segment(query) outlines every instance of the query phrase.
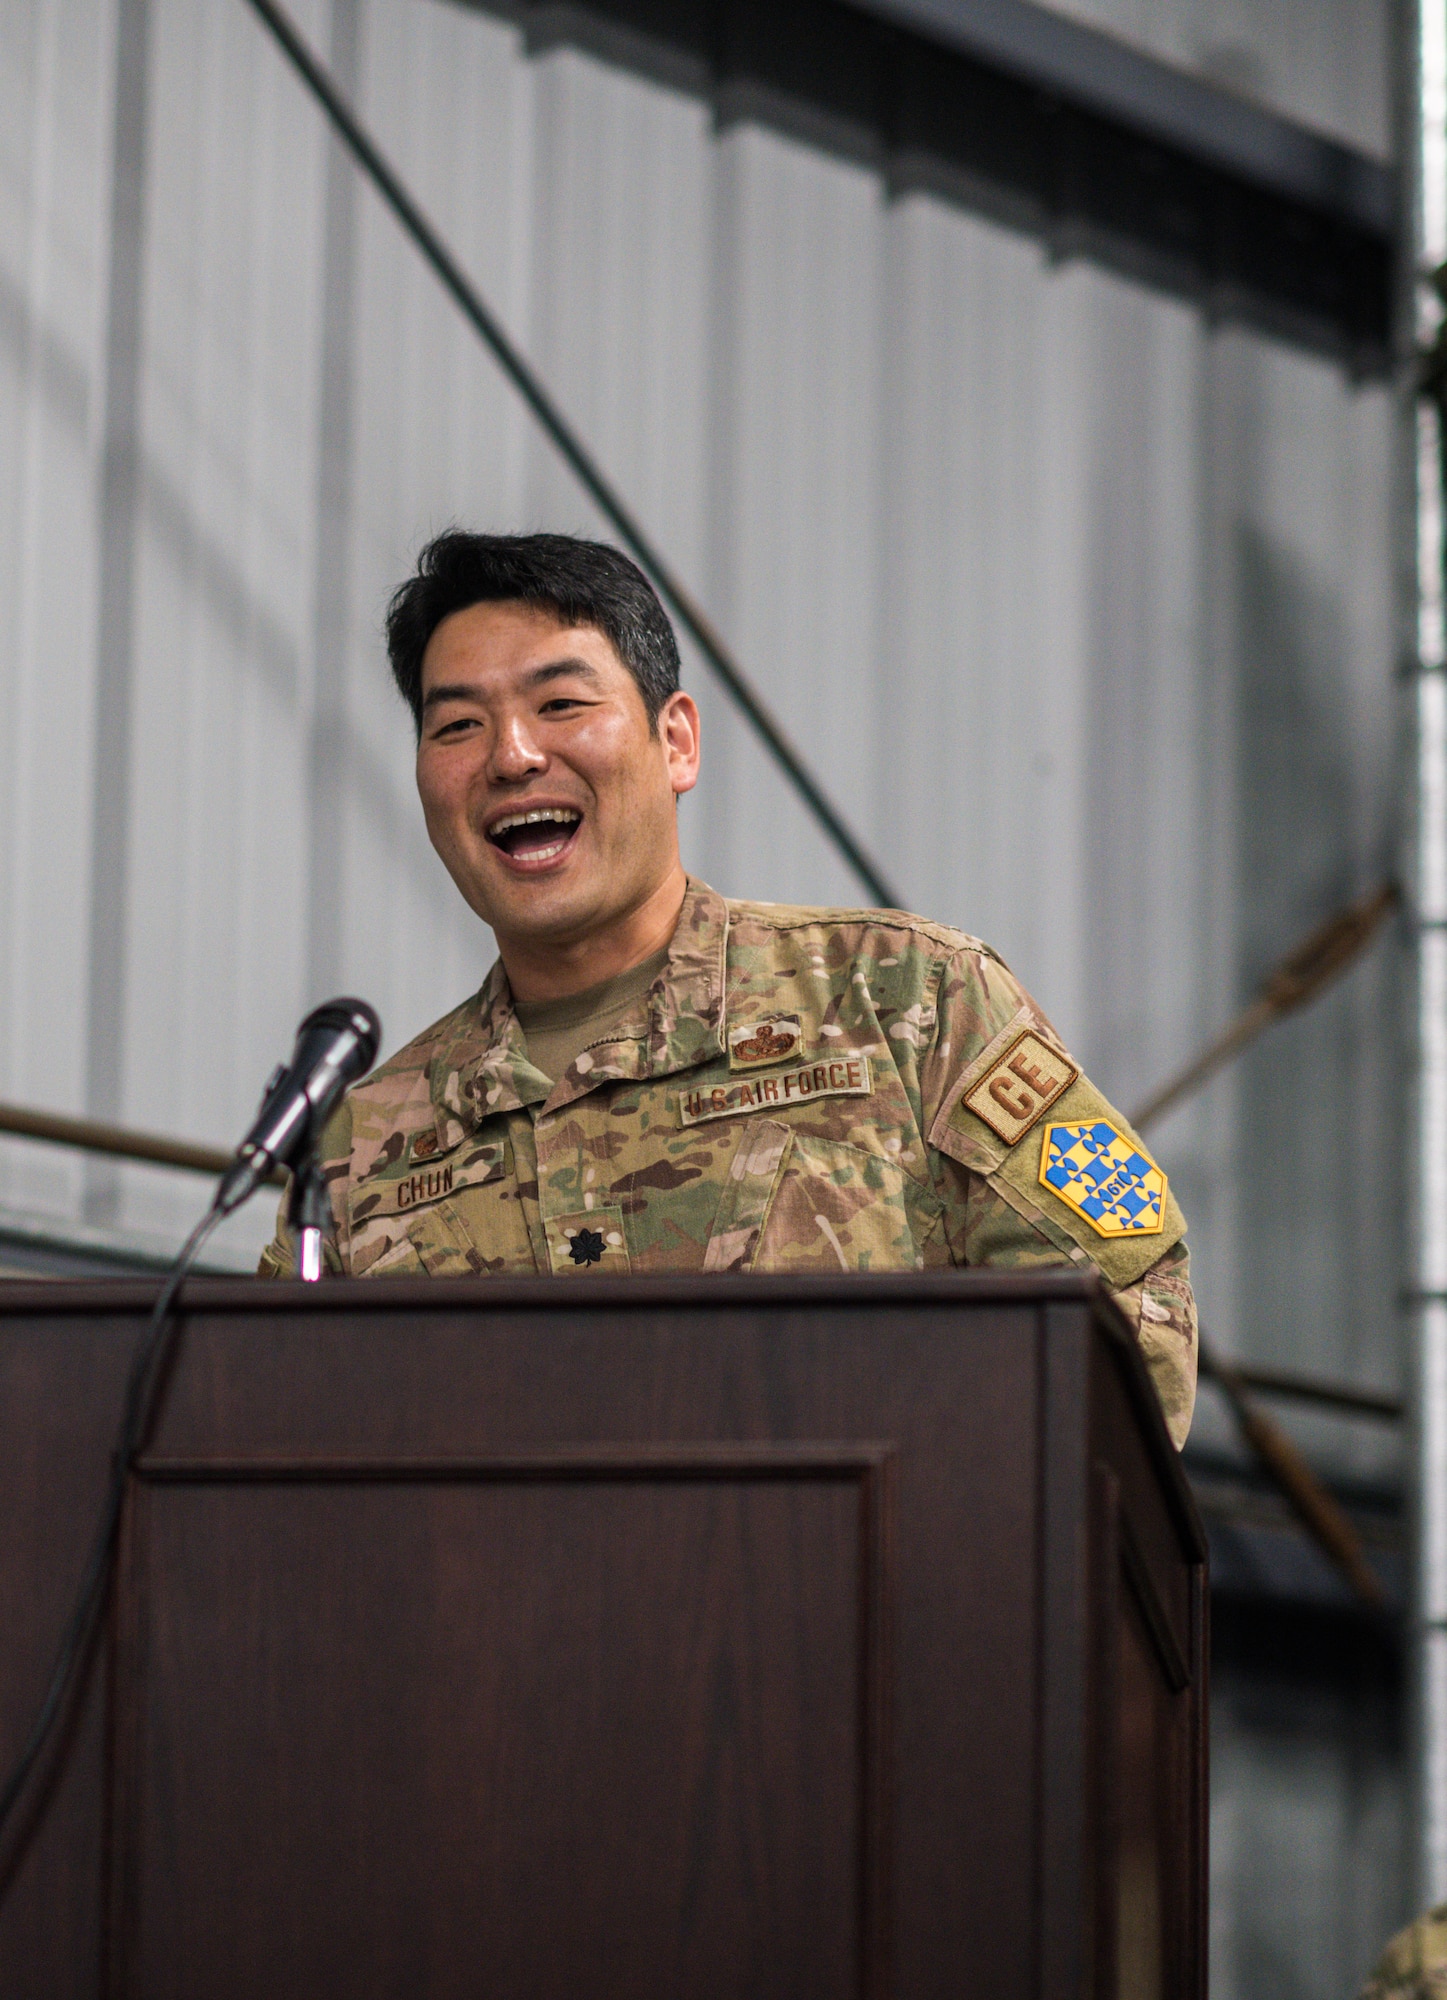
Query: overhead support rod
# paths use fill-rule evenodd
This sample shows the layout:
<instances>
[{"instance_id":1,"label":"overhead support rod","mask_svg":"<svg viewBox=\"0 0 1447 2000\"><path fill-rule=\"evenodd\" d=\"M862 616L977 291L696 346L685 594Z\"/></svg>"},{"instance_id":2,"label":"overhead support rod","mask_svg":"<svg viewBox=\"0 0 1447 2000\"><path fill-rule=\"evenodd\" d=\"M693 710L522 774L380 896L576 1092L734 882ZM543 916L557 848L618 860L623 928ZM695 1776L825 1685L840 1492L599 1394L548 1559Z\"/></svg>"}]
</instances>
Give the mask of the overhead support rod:
<instances>
[{"instance_id":1,"label":"overhead support rod","mask_svg":"<svg viewBox=\"0 0 1447 2000\"><path fill-rule=\"evenodd\" d=\"M236 1162L234 1151L166 1137L87 1118L81 1118L0 1102L0 1134L67 1146L82 1151L209 1175L222 1175ZM279 1168L265 1178L272 1184L284 1185L288 1176Z\"/></svg>"},{"instance_id":2,"label":"overhead support rod","mask_svg":"<svg viewBox=\"0 0 1447 2000\"><path fill-rule=\"evenodd\" d=\"M552 442L629 551L652 578L662 596L833 843L880 907L901 907L901 900L811 773L698 604L646 535L414 198L276 0L249 0L349 151L516 388Z\"/></svg>"},{"instance_id":3,"label":"overhead support rod","mask_svg":"<svg viewBox=\"0 0 1447 2000\"><path fill-rule=\"evenodd\" d=\"M1131 1124L1140 1132L1204 1086L1219 1070L1236 1057L1273 1022L1300 1009L1356 961L1401 899L1397 883L1388 880L1354 900L1299 941L1267 976L1256 999L1228 1027L1131 1114Z\"/></svg>"},{"instance_id":4,"label":"overhead support rod","mask_svg":"<svg viewBox=\"0 0 1447 2000\"><path fill-rule=\"evenodd\" d=\"M1202 1335L1199 1348L1201 1373L1218 1384L1246 1441L1311 1538L1343 1576L1356 1598L1373 1613L1387 1610L1387 1595L1367 1558L1361 1540L1347 1515L1283 1430L1247 1395L1247 1376L1218 1355Z\"/></svg>"}]
</instances>

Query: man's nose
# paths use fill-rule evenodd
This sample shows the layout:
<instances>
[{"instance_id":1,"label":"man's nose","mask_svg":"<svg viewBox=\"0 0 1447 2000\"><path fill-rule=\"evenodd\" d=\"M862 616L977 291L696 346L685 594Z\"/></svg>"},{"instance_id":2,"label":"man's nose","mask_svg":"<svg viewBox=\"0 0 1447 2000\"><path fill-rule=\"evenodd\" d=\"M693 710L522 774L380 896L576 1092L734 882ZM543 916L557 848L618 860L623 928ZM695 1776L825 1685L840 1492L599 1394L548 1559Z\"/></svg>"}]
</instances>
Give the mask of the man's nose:
<instances>
[{"instance_id":1,"label":"man's nose","mask_svg":"<svg viewBox=\"0 0 1447 2000\"><path fill-rule=\"evenodd\" d=\"M545 767L546 759L524 716L515 715L505 718L494 738L489 764L489 774L500 781L515 781Z\"/></svg>"}]
</instances>

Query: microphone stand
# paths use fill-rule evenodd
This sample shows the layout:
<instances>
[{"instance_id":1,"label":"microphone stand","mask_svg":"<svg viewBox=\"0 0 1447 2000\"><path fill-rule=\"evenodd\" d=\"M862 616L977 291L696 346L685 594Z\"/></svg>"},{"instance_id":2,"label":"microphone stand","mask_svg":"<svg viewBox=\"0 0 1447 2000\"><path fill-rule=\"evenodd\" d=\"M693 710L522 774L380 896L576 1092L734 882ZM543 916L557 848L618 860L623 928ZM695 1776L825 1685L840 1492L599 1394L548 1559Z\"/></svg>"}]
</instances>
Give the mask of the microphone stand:
<instances>
[{"instance_id":1,"label":"microphone stand","mask_svg":"<svg viewBox=\"0 0 1447 2000\"><path fill-rule=\"evenodd\" d=\"M298 1276L305 1281L316 1282L323 1276L323 1238L332 1220L329 1199L314 1147L309 1145L293 1171L287 1202L287 1221L298 1247Z\"/></svg>"}]
</instances>

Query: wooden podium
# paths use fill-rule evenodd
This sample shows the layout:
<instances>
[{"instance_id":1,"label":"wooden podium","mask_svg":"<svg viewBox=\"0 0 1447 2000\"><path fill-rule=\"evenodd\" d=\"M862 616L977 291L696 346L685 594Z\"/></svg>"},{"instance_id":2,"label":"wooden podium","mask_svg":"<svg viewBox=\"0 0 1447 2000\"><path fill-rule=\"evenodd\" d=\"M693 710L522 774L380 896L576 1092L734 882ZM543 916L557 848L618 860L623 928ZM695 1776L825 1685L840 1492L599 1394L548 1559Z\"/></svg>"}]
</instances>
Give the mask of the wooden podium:
<instances>
[{"instance_id":1,"label":"wooden podium","mask_svg":"<svg viewBox=\"0 0 1447 2000\"><path fill-rule=\"evenodd\" d=\"M859 1277L188 1283L181 1340L158 1425L130 1486L109 1620L44 1781L0 1857L0 2000L411 2000L831 2000L968 1996L968 2000L1204 2000L1207 1604L1202 1533L1135 1346L1095 1286L1066 1272ZM121 1282L0 1285L0 1758L8 1766L36 1707L97 1517L127 1364L156 1287Z\"/></svg>"}]
</instances>

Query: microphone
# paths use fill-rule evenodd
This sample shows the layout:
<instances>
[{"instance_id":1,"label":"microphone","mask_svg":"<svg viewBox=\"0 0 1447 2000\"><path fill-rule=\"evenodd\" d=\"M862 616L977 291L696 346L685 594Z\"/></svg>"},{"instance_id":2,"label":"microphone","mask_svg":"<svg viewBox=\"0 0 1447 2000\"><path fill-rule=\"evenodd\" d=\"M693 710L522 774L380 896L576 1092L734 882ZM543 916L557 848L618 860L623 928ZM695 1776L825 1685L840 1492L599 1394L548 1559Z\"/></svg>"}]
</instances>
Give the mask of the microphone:
<instances>
[{"instance_id":1,"label":"microphone","mask_svg":"<svg viewBox=\"0 0 1447 2000\"><path fill-rule=\"evenodd\" d=\"M297 1167L313 1144L348 1084L362 1077L374 1064L381 1038L381 1024L375 1011L365 1001L344 997L331 1000L312 1011L300 1025L290 1067L277 1067L265 1090L260 1111L217 1190L212 1209L225 1216L243 1204L276 1166Z\"/></svg>"}]
</instances>

